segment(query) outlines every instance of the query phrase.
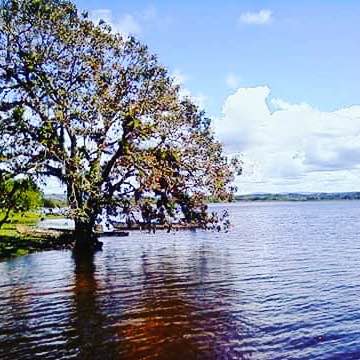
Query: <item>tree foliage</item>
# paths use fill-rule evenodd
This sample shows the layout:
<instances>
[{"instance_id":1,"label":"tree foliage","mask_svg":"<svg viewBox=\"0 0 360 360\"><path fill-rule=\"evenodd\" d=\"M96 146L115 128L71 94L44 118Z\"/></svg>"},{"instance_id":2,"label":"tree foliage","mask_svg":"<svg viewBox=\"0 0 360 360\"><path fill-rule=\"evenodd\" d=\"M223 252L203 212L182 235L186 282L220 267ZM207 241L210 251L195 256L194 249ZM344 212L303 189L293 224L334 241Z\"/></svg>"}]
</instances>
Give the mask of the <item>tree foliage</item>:
<instances>
[{"instance_id":1,"label":"tree foliage","mask_svg":"<svg viewBox=\"0 0 360 360\"><path fill-rule=\"evenodd\" d=\"M223 153L222 146L214 138L210 121L189 98L180 98L178 87L165 69L143 44L133 38L111 33L110 27L103 22L96 24L89 20L86 13L80 14L72 3L62 0L9 0L4 2L1 9L0 48L0 145L4 152L1 166L13 171L36 175L44 179L50 176L58 178L66 185L68 201L77 229L91 229L101 213L110 219L122 213L130 222L138 220L138 213L145 222L159 221L165 223L179 217L188 222L195 222L204 225L211 220L203 201L208 195L223 199L231 197L234 162L230 163Z\"/></svg>"},{"instance_id":2,"label":"tree foliage","mask_svg":"<svg viewBox=\"0 0 360 360\"><path fill-rule=\"evenodd\" d=\"M19 213L39 208L42 204L42 194L34 182L30 179L25 178L19 179L13 179L6 173L0 172L0 228L8 220L11 213Z\"/></svg>"}]
</instances>

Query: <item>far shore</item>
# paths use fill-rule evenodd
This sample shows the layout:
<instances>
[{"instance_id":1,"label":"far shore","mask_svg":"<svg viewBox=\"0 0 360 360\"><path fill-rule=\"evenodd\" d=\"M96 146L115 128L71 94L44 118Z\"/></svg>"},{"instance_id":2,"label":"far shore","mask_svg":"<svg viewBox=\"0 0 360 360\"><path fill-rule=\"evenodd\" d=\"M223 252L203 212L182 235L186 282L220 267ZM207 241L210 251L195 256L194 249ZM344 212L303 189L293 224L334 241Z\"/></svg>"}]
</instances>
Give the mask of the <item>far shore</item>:
<instances>
[{"instance_id":1,"label":"far shore","mask_svg":"<svg viewBox=\"0 0 360 360\"><path fill-rule=\"evenodd\" d=\"M308 201L322 201L345 200L360 200L360 192L336 192L332 193L322 192L312 192L306 193L296 192L294 193L258 193L239 195L234 195L234 201L239 202L248 201L246 202L255 201L297 201L301 202Z\"/></svg>"}]
</instances>

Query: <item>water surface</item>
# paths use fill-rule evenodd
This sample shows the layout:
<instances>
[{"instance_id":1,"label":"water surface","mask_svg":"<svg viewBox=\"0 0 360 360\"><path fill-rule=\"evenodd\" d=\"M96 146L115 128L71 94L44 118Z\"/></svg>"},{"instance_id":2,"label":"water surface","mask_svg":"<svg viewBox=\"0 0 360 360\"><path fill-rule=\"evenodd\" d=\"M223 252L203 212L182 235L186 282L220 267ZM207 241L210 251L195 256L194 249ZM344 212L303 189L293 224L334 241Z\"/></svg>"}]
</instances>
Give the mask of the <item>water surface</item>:
<instances>
[{"instance_id":1,"label":"water surface","mask_svg":"<svg viewBox=\"0 0 360 360\"><path fill-rule=\"evenodd\" d=\"M195 232L185 231L169 234L160 231L151 235L134 231L128 238L104 238L104 250L93 257L74 258L71 251L49 251L0 262L0 359L285 359L360 359L360 201L333 202L281 203L245 203L228 205L233 225L228 234L199 231Z\"/></svg>"}]
</instances>

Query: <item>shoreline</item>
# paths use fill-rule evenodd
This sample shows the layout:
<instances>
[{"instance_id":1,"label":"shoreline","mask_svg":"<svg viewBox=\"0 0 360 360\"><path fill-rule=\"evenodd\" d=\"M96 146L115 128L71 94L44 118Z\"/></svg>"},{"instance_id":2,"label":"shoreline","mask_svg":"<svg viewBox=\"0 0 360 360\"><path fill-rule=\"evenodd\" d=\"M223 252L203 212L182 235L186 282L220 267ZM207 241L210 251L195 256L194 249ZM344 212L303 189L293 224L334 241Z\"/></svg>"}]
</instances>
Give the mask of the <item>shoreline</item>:
<instances>
[{"instance_id":1,"label":"shoreline","mask_svg":"<svg viewBox=\"0 0 360 360\"><path fill-rule=\"evenodd\" d=\"M0 230L0 260L7 259L13 257L22 256L34 252L46 250L55 250L68 249L73 246L73 241L70 236L57 232L44 231L36 227L42 219L46 219L50 220L59 217L51 215L44 217L40 214L35 212L26 212L22 214L13 214L7 223L6 222Z\"/></svg>"},{"instance_id":2,"label":"shoreline","mask_svg":"<svg viewBox=\"0 0 360 360\"><path fill-rule=\"evenodd\" d=\"M49 221L51 226L51 221L55 219L61 223L69 221L69 219L59 216L53 217L51 216L42 218L38 215L32 214L30 218L27 214L9 222L5 228L0 230L0 261L14 257L23 256L32 253L41 251L73 249L75 242L73 235L74 230L68 227L58 227L44 226L44 221ZM144 224L137 224L132 226L122 225L118 224L112 231L104 231L99 228L95 233L99 238L106 237L126 237L133 231L144 231L148 232L163 231L172 232L170 231L196 230L200 227L192 224L176 224L171 227L164 225L157 225L150 228Z\"/></svg>"}]
</instances>

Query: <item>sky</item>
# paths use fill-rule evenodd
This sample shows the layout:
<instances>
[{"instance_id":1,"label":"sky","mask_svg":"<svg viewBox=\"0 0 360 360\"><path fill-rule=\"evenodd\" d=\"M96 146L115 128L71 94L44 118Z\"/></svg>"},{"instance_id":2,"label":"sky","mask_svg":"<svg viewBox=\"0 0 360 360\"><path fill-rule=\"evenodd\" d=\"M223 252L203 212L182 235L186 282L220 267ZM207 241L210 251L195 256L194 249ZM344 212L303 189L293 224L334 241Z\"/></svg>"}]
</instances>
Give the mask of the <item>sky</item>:
<instances>
[{"instance_id":1,"label":"sky","mask_svg":"<svg viewBox=\"0 0 360 360\"><path fill-rule=\"evenodd\" d=\"M79 9L87 10L95 21L101 18L112 24L114 31L134 35L147 44L182 86L184 95L191 95L213 120L214 130L228 154L237 154L244 160L244 174L236 179L239 193L267 192L360 191L360 2L348 0L261 1L251 0L204 1L88 0L76 0Z\"/></svg>"}]
</instances>

